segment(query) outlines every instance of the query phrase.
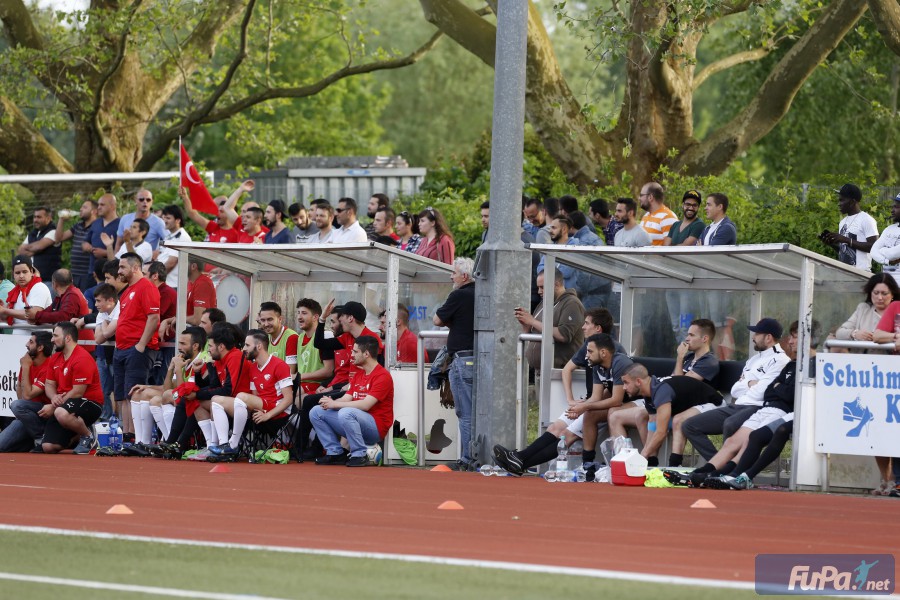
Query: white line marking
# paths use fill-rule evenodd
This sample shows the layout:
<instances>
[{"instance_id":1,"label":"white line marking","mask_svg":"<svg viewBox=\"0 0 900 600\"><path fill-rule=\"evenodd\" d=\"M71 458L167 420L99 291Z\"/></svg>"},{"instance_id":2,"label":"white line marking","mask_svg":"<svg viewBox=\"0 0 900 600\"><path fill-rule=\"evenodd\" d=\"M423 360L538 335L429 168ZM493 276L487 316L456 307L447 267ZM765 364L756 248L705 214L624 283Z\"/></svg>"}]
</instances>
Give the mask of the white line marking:
<instances>
[{"instance_id":1,"label":"white line marking","mask_svg":"<svg viewBox=\"0 0 900 600\"><path fill-rule=\"evenodd\" d=\"M317 555L347 558L360 558L467 567L490 568L521 572L570 575L652 583L749 590L754 590L753 582L708 579L582 568L445 557L308 548L269 546L156 537L60 529L54 528L0 524L0 531L10 531L101 539L112 539L129 541L243 550L276 552L292 554Z\"/></svg>"},{"instance_id":2,"label":"white line marking","mask_svg":"<svg viewBox=\"0 0 900 600\"><path fill-rule=\"evenodd\" d=\"M154 543L162 543L186 546L273 552L293 554L328 556L346 558L362 558L465 567L496 569L519 572L560 575L568 575L656 584L694 586L699 587L755 591L754 582L683 577L632 572L533 564L445 557L306 548L269 546L156 537L60 529L54 528L0 524L0 531L11 531L66 536ZM841 594L846 597L869 598L874 596ZM878 596L878 598L900 598L900 594L896 593L890 596ZM253 596L232 596L244 600ZM208 596L192 596L200 599ZM225 595L216 597L226 600ZM273 600L266 597L259 600Z\"/></svg>"},{"instance_id":3,"label":"white line marking","mask_svg":"<svg viewBox=\"0 0 900 600\"><path fill-rule=\"evenodd\" d=\"M0 487L13 487L17 488L38 489L47 489L46 487L38 486L19 485L15 484L0 484Z\"/></svg>"},{"instance_id":4,"label":"white line marking","mask_svg":"<svg viewBox=\"0 0 900 600\"><path fill-rule=\"evenodd\" d=\"M274 598L252 595L229 594L147 586L134 585L105 582L25 575L13 573L0 572L0 580L10 580L41 584L75 587L100 590L107 590L155 595L182 598L192 598L206 600L283 600Z\"/></svg>"}]
</instances>

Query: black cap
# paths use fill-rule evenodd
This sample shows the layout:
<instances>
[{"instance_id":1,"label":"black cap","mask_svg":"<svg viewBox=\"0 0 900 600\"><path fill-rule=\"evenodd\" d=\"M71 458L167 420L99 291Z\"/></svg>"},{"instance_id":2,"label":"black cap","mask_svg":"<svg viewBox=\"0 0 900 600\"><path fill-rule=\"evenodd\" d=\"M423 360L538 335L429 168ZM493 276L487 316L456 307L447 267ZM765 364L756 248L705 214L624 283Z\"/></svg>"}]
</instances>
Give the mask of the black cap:
<instances>
[{"instance_id":1,"label":"black cap","mask_svg":"<svg viewBox=\"0 0 900 600\"><path fill-rule=\"evenodd\" d=\"M694 199L701 203L702 199L699 191L695 190L689 190L683 194L682 201L689 199Z\"/></svg>"},{"instance_id":2,"label":"black cap","mask_svg":"<svg viewBox=\"0 0 900 600\"><path fill-rule=\"evenodd\" d=\"M859 187L853 184L848 183L843 185L840 189L835 191L839 196L848 198L857 202L861 201L862 197L861 191Z\"/></svg>"},{"instance_id":3,"label":"black cap","mask_svg":"<svg viewBox=\"0 0 900 600\"><path fill-rule=\"evenodd\" d=\"M754 333L771 334L775 339L780 339L783 333L783 328L777 320L772 318L763 318L755 326L749 325L747 329Z\"/></svg>"},{"instance_id":4,"label":"black cap","mask_svg":"<svg viewBox=\"0 0 900 600\"><path fill-rule=\"evenodd\" d=\"M335 312L339 315L345 315L352 316L357 322L364 323L367 315L367 310L360 302L350 301L335 308Z\"/></svg>"},{"instance_id":5,"label":"black cap","mask_svg":"<svg viewBox=\"0 0 900 600\"><path fill-rule=\"evenodd\" d=\"M32 258L26 255L18 255L13 258L12 265L13 268L18 265L24 264L28 266L33 269L34 267Z\"/></svg>"}]
</instances>

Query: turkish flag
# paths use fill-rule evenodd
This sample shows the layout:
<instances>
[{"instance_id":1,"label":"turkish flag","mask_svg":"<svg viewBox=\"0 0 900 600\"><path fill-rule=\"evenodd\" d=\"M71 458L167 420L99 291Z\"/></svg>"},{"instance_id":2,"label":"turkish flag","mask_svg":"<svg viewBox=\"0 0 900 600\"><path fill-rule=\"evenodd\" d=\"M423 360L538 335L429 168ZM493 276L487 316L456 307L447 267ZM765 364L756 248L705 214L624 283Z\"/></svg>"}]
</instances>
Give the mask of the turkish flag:
<instances>
[{"instance_id":1,"label":"turkish flag","mask_svg":"<svg viewBox=\"0 0 900 600\"><path fill-rule=\"evenodd\" d=\"M218 208L200 175L194 165L183 144L180 144L180 163L181 167L180 178L181 186L186 188L189 192L193 208L201 212L212 215L218 215Z\"/></svg>"}]
</instances>

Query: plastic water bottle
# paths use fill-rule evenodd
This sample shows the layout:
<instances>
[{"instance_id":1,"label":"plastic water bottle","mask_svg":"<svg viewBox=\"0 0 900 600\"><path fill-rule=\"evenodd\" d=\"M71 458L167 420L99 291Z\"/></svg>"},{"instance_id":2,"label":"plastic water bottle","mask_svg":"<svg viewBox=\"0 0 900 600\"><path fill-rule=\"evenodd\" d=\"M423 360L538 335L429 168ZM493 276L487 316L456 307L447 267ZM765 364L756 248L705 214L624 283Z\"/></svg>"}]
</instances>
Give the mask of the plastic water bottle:
<instances>
[{"instance_id":1,"label":"plastic water bottle","mask_svg":"<svg viewBox=\"0 0 900 600\"><path fill-rule=\"evenodd\" d=\"M495 474L495 467L488 464L484 464L479 468L479 472L484 476L491 476Z\"/></svg>"},{"instance_id":2,"label":"plastic water bottle","mask_svg":"<svg viewBox=\"0 0 900 600\"><path fill-rule=\"evenodd\" d=\"M556 471L550 470L549 470L544 473L543 477L546 481L551 483L557 481L557 475Z\"/></svg>"},{"instance_id":3,"label":"plastic water bottle","mask_svg":"<svg viewBox=\"0 0 900 600\"><path fill-rule=\"evenodd\" d=\"M109 435L108 439L109 447L117 451L122 449L122 438L119 429L119 421L116 415L114 413L109 420Z\"/></svg>"},{"instance_id":4,"label":"plastic water bottle","mask_svg":"<svg viewBox=\"0 0 900 600\"><path fill-rule=\"evenodd\" d=\"M568 455L568 448L566 442L565 435L561 435L557 447L558 454L555 467L558 476L559 473L569 470Z\"/></svg>"}]
</instances>

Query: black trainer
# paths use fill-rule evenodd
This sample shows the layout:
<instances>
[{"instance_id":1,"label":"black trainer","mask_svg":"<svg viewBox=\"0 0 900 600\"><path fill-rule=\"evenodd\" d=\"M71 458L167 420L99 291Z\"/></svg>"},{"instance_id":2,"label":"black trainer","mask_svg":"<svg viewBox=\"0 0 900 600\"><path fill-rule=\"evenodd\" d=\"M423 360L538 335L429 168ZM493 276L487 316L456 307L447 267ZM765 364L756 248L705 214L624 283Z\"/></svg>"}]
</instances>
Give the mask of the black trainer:
<instances>
[{"instance_id":1,"label":"black trainer","mask_svg":"<svg viewBox=\"0 0 900 600\"><path fill-rule=\"evenodd\" d=\"M514 476L523 476L525 468L522 461L516 453L498 444L493 447L493 453L496 464Z\"/></svg>"},{"instance_id":2,"label":"black trainer","mask_svg":"<svg viewBox=\"0 0 900 600\"><path fill-rule=\"evenodd\" d=\"M353 456L349 457L346 461L346 467L364 467L369 465L368 456L364 455L362 456Z\"/></svg>"},{"instance_id":3,"label":"black trainer","mask_svg":"<svg viewBox=\"0 0 900 600\"><path fill-rule=\"evenodd\" d=\"M667 469L663 469L663 475L667 482L673 485L682 487L691 485L691 480L688 474L673 470Z\"/></svg>"},{"instance_id":4,"label":"black trainer","mask_svg":"<svg viewBox=\"0 0 900 600\"><path fill-rule=\"evenodd\" d=\"M318 465L345 465L348 461L347 454L342 452L341 454L333 455L327 455L320 456L315 459L315 463Z\"/></svg>"}]
</instances>

